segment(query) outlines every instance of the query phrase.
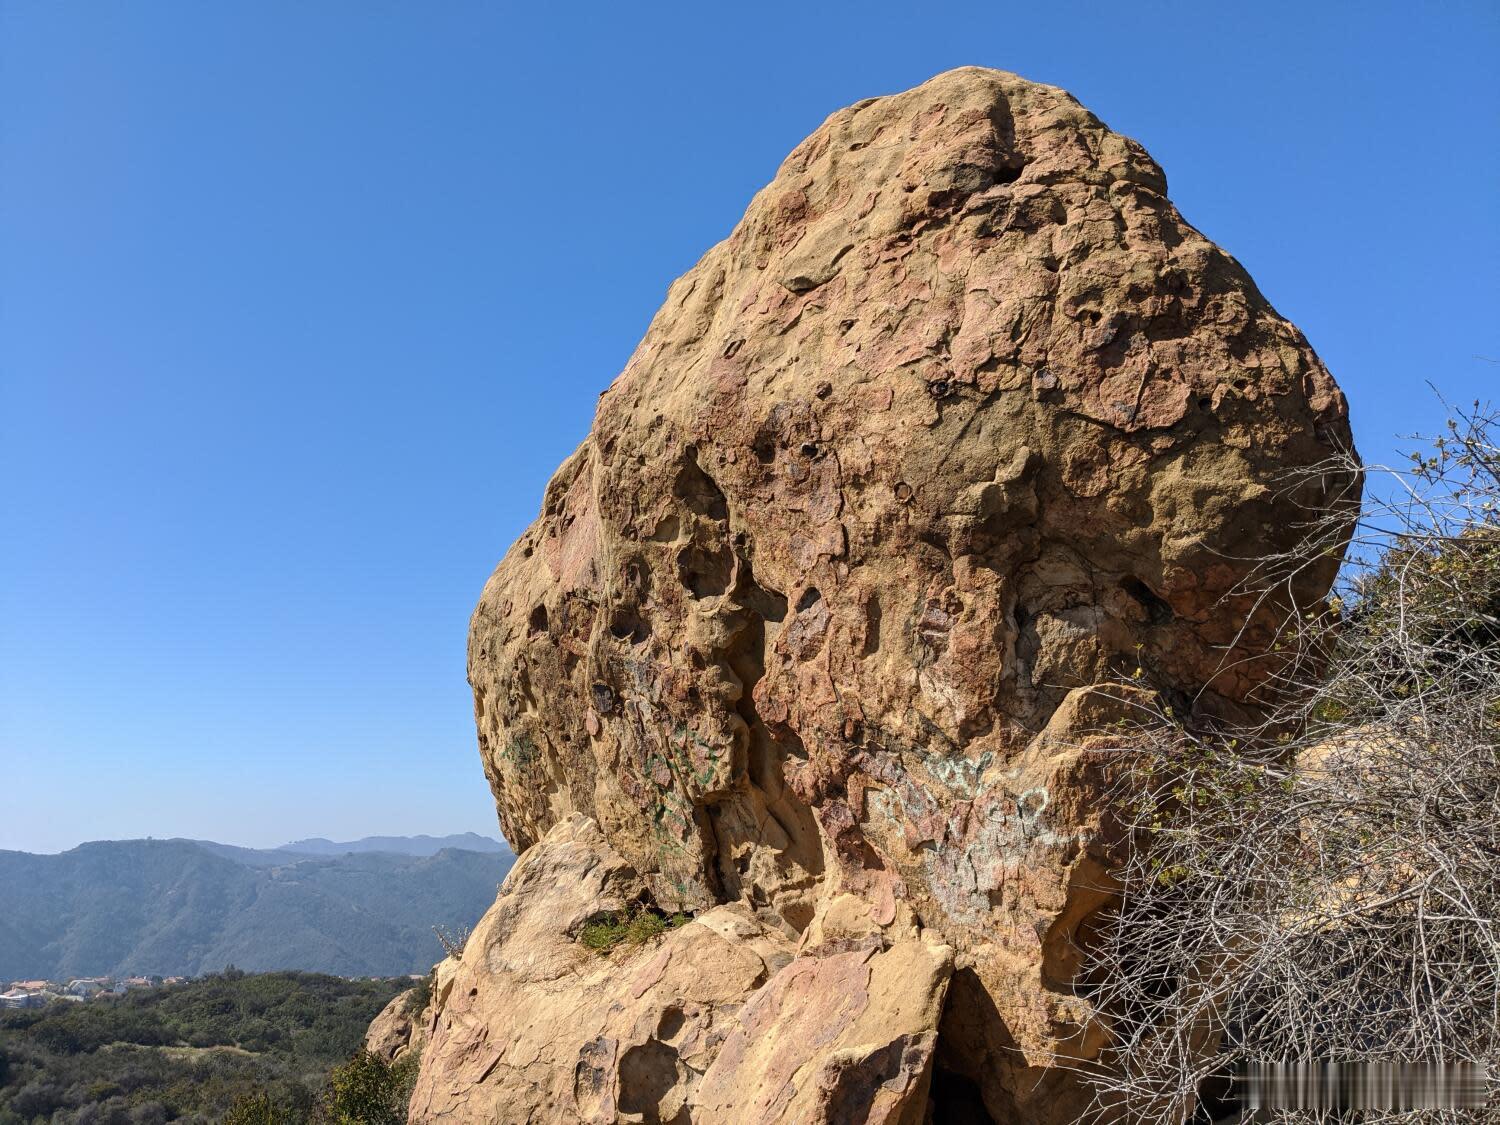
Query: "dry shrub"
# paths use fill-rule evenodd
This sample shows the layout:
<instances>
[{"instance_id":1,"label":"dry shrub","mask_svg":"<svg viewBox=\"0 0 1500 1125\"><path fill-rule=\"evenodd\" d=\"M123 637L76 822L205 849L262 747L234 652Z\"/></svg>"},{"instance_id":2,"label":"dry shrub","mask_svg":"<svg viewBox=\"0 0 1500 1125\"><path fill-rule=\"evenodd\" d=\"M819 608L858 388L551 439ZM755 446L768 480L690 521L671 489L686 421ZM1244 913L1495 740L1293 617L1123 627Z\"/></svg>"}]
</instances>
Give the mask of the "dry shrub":
<instances>
[{"instance_id":1,"label":"dry shrub","mask_svg":"<svg viewBox=\"0 0 1500 1125\"><path fill-rule=\"evenodd\" d=\"M1089 1070L1101 1119L1159 1122L1223 1120L1213 1097L1225 1074L1244 1062L1472 1062L1500 1074L1500 461L1494 409L1455 412L1446 434L1402 468L1362 468L1350 453L1314 470L1341 489L1362 482L1366 497L1337 590L1323 605L1294 607L1274 645L1280 669L1262 695L1263 719L1244 729L1196 728L1165 708L1144 719L1122 751L1115 801L1135 845L1118 873L1124 895L1092 931L1086 980L1114 1040L1101 1065ZM1284 599L1293 575L1345 549L1349 521L1336 502L1307 513L1300 550L1260 560L1241 594ZM1492 1108L1364 1116L1365 1121L1473 1121L1498 1119ZM1312 1112L1263 1113L1257 1120L1315 1121Z\"/></svg>"}]
</instances>

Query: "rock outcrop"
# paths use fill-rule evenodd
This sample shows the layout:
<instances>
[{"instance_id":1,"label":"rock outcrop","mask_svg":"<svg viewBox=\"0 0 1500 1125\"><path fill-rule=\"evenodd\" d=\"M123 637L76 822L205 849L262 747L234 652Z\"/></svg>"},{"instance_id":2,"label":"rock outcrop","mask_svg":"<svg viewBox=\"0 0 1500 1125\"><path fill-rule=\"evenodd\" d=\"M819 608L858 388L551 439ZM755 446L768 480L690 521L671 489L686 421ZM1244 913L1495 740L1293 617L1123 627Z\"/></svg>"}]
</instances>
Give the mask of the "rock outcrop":
<instances>
[{"instance_id":1,"label":"rock outcrop","mask_svg":"<svg viewBox=\"0 0 1500 1125\"><path fill-rule=\"evenodd\" d=\"M418 1002L414 988L400 993L378 1014L367 1030L364 1045L365 1050L388 1062L400 1061L414 1050L420 1053L425 1039L424 1013L414 1007Z\"/></svg>"},{"instance_id":2,"label":"rock outcrop","mask_svg":"<svg viewBox=\"0 0 1500 1125\"><path fill-rule=\"evenodd\" d=\"M520 859L495 907L469 938L461 958L439 976L431 1037L411 1104L414 1121L801 1122L826 1120L920 1123L952 951L928 937L887 943L874 935L801 953L781 927L757 917L746 903L713 906L647 948L597 954L575 940L589 920L623 908L646 893L643 881L609 845L595 822L573 813Z\"/></svg>"},{"instance_id":3,"label":"rock outcrop","mask_svg":"<svg viewBox=\"0 0 1500 1125\"><path fill-rule=\"evenodd\" d=\"M790 155L733 232L673 286L634 357L601 397L591 434L551 480L540 515L489 579L471 625L469 663L481 752L507 839L524 855L437 996L413 1110L414 1121L919 1121L930 1110L1017 1123L1074 1121L1083 1103L1063 1059L1097 1053L1102 1035L1074 984L1079 930L1109 897L1113 842L1099 797L1108 731L1143 691L1201 718L1253 715L1268 670L1270 628L1287 607L1237 597L1249 560L1289 545L1299 509L1329 503L1315 475L1290 488L1282 476L1350 441L1343 398L1303 336L1268 305L1243 270L1178 215L1156 163L1059 89L969 67L838 112ZM695 916L642 950L601 957L573 941L590 916L634 900ZM1316 601L1332 579L1333 560L1287 587L1290 599ZM1134 672L1140 689L1095 690Z\"/></svg>"}]
</instances>

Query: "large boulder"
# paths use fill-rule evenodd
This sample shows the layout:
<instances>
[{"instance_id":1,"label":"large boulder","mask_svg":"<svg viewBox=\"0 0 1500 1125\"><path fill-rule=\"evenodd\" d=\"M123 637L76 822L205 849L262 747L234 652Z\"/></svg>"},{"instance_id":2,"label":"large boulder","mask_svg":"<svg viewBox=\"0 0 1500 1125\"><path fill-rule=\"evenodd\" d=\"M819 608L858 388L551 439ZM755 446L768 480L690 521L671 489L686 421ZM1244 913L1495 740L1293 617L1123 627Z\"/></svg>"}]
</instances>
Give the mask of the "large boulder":
<instances>
[{"instance_id":1,"label":"large boulder","mask_svg":"<svg viewBox=\"0 0 1500 1125\"><path fill-rule=\"evenodd\" d=\"M591 433L548 485L541 514L494 571L473 618L468 656L481 753L507 839L522 853L580 813L597 827L592 849L630 873L643 900L756 929L673 934L671 964L710 963L728 1038L673 1120L720 1120L752 1069L781 1074L760 1043L737 1048L734 1082L717 1073L741 1019L796 1050L806 1038L782 999L844 978L828 965L729 977L729 945L799 954L841 947L952 949L930 1097L968 1100L1004 1122L1072 1121L1084 1097L1057 1056L1092 1056L1101 1039L1074 984L1077 928L1108 898L1111 855L1097 749L1114 723L1153 698L1202 719L1253 716L1270 670L1269 637L1287 604L1324 595L1336 561L1300 572L1278 604L1239 596L1251 559L1291 546L1300 512L1331 502L1317 475L1285 479L1350 441L1344 399L1302 335L1270 307L1240 266L1186 223L1168 199L1162 169L1059 89L968 67L838 112L792 153L731 234L676 283L627 367L602 395ZM470 1058L475 1083L506 1084L516 1105L543 1088L556 1105L600 1037L628 1042L593 1014L518 1071L485 1060L524 1033L485 981L510 981L508 960L463 958L477 993L451 992L426 1054L417 1105L457 1107L464 1096L432 1077ZM601 1089L623 1106L623 1055L606 1053ZM484 941L510 941L503 895ZM779 1120L757 1092L738 1120ZM575 990L562 1009L594 1012ZM1139 689L1094 689L1133 676Z\"/></svg>"}]
</instances>

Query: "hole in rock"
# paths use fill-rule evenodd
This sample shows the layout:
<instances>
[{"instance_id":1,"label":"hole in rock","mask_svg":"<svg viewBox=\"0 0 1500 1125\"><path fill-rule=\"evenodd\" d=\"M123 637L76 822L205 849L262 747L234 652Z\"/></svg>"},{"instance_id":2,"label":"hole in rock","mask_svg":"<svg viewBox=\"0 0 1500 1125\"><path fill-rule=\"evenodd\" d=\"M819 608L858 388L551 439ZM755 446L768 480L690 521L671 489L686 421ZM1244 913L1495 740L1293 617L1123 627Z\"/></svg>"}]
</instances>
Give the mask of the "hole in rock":
<instances>
[{"instance_id":1,"label":"hole in rock","mask_svg":"<svg viewBox=\"0 0 1500 1125\"><path fill-rule=\"evenodd\" d=\"M762 587L755 582L752 565L748 558L742 558L736 598L740 605L764 622L779 623L785 619L788 607L787 599L779 592Z\"/></svg>"},{"instance_id":2,"label":"hole in rock","mask_svg":"<svg viewBox=\"0 0 1500 1125\"><path fill-rule=\"evenodd\" d=\"M1007 166L996 169L994 174L996 183L1003 184L1015 183L1020 178L1025 166L1025 161L1021 160L1013 166Z\"/></svg>"},{"instance_id":3,"label":"hole in rock","mask_svg":"<svg viewBox=\"0 0 1500 1125\"><path fill-rule=\"evenodd\" d=\"M995 1125L1021 1118L1012 1098L1002 1088L989 1091L1003 1103L992 1107L986 1104L983 1084L991 1076L997 1059L1020 1054L1014 1037L984 983L973 968L959 968L952 974L940 1017L930 1096L934 1110L930 1120L961 1125Z\"/></svg>"},{"instance_id":4,"label":"hole in rock","mask_svg":"<svg viewBox=\"0 0 1500 1125\"><path fill-rule=\"evenodd\" d=\"M793 902L786 902L780 909L782 916L794 929L799 934L804 932L811 924L815 914L815 908L811 903Z\"/></svg>"},{"instance_id":5,"label":"hole in rock","mask_svg":"<svg viewBox=\"0 0 1500 1125\"><path fill-rule=\"evenodd\" d=\"M1022 603L1018 602L1013 611L1013 621L1018 632L1022 632L1026 629L1032 618L1032 616Z\"/></svg>"},{"instance_id":6,"label":"hole in rock","mask_svg":"<svg viewBox=\"0 0 1500 1125\"><path fill-rule=\"evenodd\" d=\"M1137 577L1128 576L1120 581L1120 588L1139 604L1146 612L1149 623L1153 626L1159 626L1167 623L1172 619L1173 615L1170 605Z\"/></svg>"},{"instance_id":7,"label":"hole in rock","mask_svg":"<svg viewBox=\"0 0 1500 1125\"><path fill-rule=\"evenodd\" d=\"M648 539L653 542L670 543L677 539L680 528L680 520L675 513L666 516L657 522L649 534Z\"/></svg>"},{"instance_id":8,"label":"hole in rock","mask_svg":"<svg viewBox=\"0 0 1500 1125\"><path fill-rule=\"evenodd\" d=\"M881 640L881 629L883 614L882 608L877 596L872 592L866 606L866 632L861 655L869 656L879 651Z\"/></svg>"},{"instance_id":9,"label":"hole in rock","mask_svg":"<svg viewBox=\"0 0 1500 1125\"><path fill-rule=\"evenodd\" d=\"M548 613L545 605L539 604L531 612L529 619L529 632L534 633L541 633L546 631L548 627Z\"/></svg>"},{"instance_id":10,"label":"hole in rock","mask_svg":"<svg viewBox=\"0 0 1500 1125\"><path fill-rule=\"evenodd\" d=\"M669 1046L654 1039L630 1048L621 1058L618 1071L619 1111L628 1114L639 1114L648 1125L662 1125L661 1103L678 1082L678 1054Z\"/></svg>"},{"instance_id":11,"label":"hole in rock","mask_svg":"<svg viewBox=\"0 0 1500 1125\"><path fill-rule=\"evenodd\" d=\"M978 1085L970 1079L940 1067L934 1067L929 1095L932 1111L929 1120L946 1125L995 1125L994 1120L987 1111Z\"/></svg>"},{"instance_id":12,"label":"hole in rock","mask_svg":"<svg viewBox=\"0 0 1500 1125\"><path fill-rule=\"evenodd\" d=\"M729 588L732 566L732 556L727 550L707 551L696 545L690 545L679 552L677 564L680 579L684 587L697 599L722 595Z\"/></svg>"},{"instance_id":13,"label":"hole in rock","mask_svg":"<svg viewBox=\"0 0 1500 1125\"><path fill-rule=\"evenodd\" d=\"M796 607L797 612L803 612L815 606L821 599L820 591L815 587L808 587L799 598Z\"/></svg>"},{"instance_id":14,"label":"hole in rock","mask_svg":"<svg viewBox=\"0 0 1500 1125\"><path fill-rule=\"evenodd\" d=\"M782 593L760 587L752 577L750 560L742 557L733 598L743 612L743 624L724 651L724 662L741 689L732 706L746 726L744 778L748 784L708 810L716 849L716 867L724 893L730 898L744 897L754 904L771 907L793 926L809 921L796 908L794 895L782 894L782 885L795 887L801 879L815 880L824 870L821 836L811 811L786 784L782 768L789 757L806 758L795 732L783 722L767 723L757 708L757 688L765 672L768 647L776 632L767 625L785 619L790 605ZM757 860L772 860L778 874L769 893L760 885ZM822 595L803 590L798 604L811 604Z\"/></svg>"},{"instance_id":15,"label":"hole in rock","mask_svg":"<svg viewBox=\"0 0 1500 1125\"><path fill-rule=\"evenodd\" d=\"M675 1037L682 1028L685 1018L683 1009L676 1006L669 1006L663 1010L658 1023L657 1038L664 1041L668 1041Z\"/></svg>"},{"instance_id":16,"label":"hole in rock","mask_svg":"<svg viewBox=\"0 0 1500 1125\"><path fill-rule=\"evenodd\" d=\"M637 613L631 610L619 609L612 615L609 631L612 636L620 640L627 640L633 645L641 643L650 637L651 630L649 624Z\"/></svg>"},{"instance_id":17,"label":"hole in rock","mask_svg":"<svg viewBox=\"0 0 1500 1125\"><path fill-rule=\"evenodd\" d=\"M674 494L683 500L687 507L696 514L718 521L727 520L728 510L726 498L716 483L699 465L697 448L689 445L684 451L678 474L674 482Z\"/></svg>"}]
</instances>

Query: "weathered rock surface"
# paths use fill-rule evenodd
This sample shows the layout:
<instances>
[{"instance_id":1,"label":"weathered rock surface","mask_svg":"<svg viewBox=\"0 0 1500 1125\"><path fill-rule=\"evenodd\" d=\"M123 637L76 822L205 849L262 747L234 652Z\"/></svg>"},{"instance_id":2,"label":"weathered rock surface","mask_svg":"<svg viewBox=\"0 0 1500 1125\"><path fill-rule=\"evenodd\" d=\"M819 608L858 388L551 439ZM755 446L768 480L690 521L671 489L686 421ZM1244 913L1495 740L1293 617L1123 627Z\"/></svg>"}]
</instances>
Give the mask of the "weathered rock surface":
<instances>
[{"instance_id":1,"label":"weathered rock surface","mask_svg":"<svg viewBox=\"0 0 1500 1125\"><path fill-rule=\"evenodd\" d=\"M638 899L645 887L589 819L573 814L521 858L495 905L439 980L423 1064L411 1104L414 1121L743 1122L876 1121L917 1125L924 1110L941 1003L951 967L951 950L926 940L895 941L888 949L878 937L796 952L794 941L740 904L713 907L644 949L628 948L601 956L575 941L589 919Z\"/></svg>"},{"instance_id":2,"label":"weathered rock surface","mask_svg":"<svg viewBox=\"0 0 1500 1125\"><path fill-rule=\"evenodd\" d=\"M1285 470L1318 462L1349 437L1344 400L1304 337L1271 308L1241 268L1178 215L1156 163L1061 90L970 67L836 113L789 157L731 235L674 285L633 358L601 398L591 434L548 485L542 512L489 579L471 626L469 662L481 751L506 836L524 856L440 999L414 1107L415 1120L490 1120L541 1104L584 1120L905 1120L926 1091L931 1009L953 969L937 1034L932 1099L978 1098L996 1121L1073 1121L1081 1105L1057 1054L1092 1055L1100 1037L1073 985L1078 927L1108 898L1110 849L1095 748L1131 695L1090 691L1128 671L1183 713L1238 716L1254 709L1271 614L1232 596L1249 559L1289 544L1299 506L1327 503L1316 482L1284 489ZM700 916L633 961L603 966L565 938L598 903L640 895ZM865 971L872 1004L886 964L920 963L923 1001L878 1035L837 1004ZM1332 561L1291 593L1313 601L1332 579ZM871 1090L863 1117L828 1107Z\"/></svg>"},{"instance_id":3,"label":"weathered rock surface","mask_svg":"<svg viewBox=\"0 0 1500 1125\"><path fill-rule=\"evenodd\" d=\"M420 1052L424 1038L423 1013L411 1009L416 989L408 989L397 996L377 1015L367 1031L364 1045L366 1050L390 1063L404 1058L413 1048Z\"/></svg>"}]
</instances>

